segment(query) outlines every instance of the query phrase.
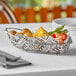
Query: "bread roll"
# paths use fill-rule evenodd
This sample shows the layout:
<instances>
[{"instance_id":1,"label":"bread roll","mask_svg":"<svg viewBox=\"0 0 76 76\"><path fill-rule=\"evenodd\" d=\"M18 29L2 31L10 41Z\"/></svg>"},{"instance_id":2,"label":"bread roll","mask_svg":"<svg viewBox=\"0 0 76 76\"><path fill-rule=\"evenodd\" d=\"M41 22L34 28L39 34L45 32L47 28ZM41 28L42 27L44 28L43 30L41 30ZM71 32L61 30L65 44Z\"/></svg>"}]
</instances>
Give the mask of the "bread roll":
<instances>
[{"instance_id":1,"label":"bread roll","mask_svg":"<svg viewBox=\"0 0 76 76\"><path fill-rule=\"evenodd\" d=\"M24 33L20 32L15 33L17 34L24 35Z\"/></svg>"},{"instance_id":2,"label":"bread roll","mask_svg":"<svg viewBox=\"0 0 76 76\"><path fill-rule=\"evenodd\" d=\"M32 37L32 34L30 33L25 33L24 35L28 37Z\"/></svg>"},{"instance_id":3,"label":"bread roll","mask_svg":"<svg viewBox=\"0 0 76 76\"><path fill-rule=\"evenodd\" d=\"M33 33L28 29L22 29L21 32L24 33Z\"/></svg>"},{"instance_id":4,"label":"bread roll","mask_svg":"<svg viewBox=\"0 0 76 76\"><path fill-rule=\"evenodd\" d=\"M28 37L32 37L32 32L28 29L22 29L21 32L25 34L24 35Z\"/></svg>"},{"instance_id":5,"label":"bread roll","mask_svg":"<svg viewBox=\"0 0 76 76\"><path fill-rule=\"evenodd\" d=\"M13 35L15 35L17 32L13 30L12 30L9 32Z\"/></svg>"}]
</instances>

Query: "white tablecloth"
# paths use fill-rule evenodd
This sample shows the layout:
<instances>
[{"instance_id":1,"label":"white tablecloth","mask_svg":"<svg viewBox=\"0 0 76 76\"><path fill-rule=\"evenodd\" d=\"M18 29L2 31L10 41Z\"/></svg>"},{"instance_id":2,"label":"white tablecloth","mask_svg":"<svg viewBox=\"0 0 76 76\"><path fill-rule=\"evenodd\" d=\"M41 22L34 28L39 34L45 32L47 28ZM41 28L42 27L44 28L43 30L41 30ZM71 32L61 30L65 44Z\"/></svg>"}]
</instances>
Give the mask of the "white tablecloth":
<instances>
[{"instance_id":1,"label":"white tablecloth","mask_svg":"<svg viewBox=\"0 0 76 76\"><path fill-rule=\"evenodd\" d=\"M47 30L49 31L50 30L51 32L51 23L38 23L36 24L17 24L13 25L11 24L7 25L9 24L5 25L7 24L3 25L0 25L0 50L1 50L14 55L16 56L20 56L24 59L29 61L32 62L33 65L29 66L22 67L13 69L5 69L1 67L0 68L0 76L76 76L76 37L73 36L72 38L73 40L73 45L72 43L67 54L63 55L52 55L40 54L32 53L28 53L13 46L10 42L7 36L7 35L4 30L5 30L6 27L23 28L28 28L34 31L39 27L42 26Z\"/></svg>"}]
</instances>

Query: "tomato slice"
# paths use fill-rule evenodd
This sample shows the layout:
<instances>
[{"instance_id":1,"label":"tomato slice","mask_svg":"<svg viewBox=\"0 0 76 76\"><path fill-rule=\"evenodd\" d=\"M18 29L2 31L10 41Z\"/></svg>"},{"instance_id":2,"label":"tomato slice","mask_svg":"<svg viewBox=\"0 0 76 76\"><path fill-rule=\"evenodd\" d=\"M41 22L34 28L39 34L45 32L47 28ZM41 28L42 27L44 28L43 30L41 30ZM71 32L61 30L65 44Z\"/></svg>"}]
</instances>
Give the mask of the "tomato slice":
<instances>
[{"instance_id":1,"label":"tomato slice","mask_svg":"<svg viewBox=\"0 0 76 76\"><path fill-rule=\"evenodd\" d=\"M60 33L55 33L51 35L53 38L58 38L60 35Z\"/></svg>"},{"instance_id":2,"label":"tomato slice","mask_svg":"<svg viewBox=\"0 0 76 76\"><path fill-rule=\"evenodd\" d=\"M55 39L57 40L59 44L64 43L64 40L57 38Z\"/></svg>"},{"instance_id":3,"label":"tomato slice","mask_svg":"<svg viewBox=\"0 0 76 76\"><path fill-rule=\"evenodd\" d=\"M53 33L55 34L50 35L58 41L58 43L64 43L64 42L67 38L67 34L63 33Z\"/></svg>"},{"instance_id":4,"label":"tomato slice","mask_svg":"<svg viewBox=\"0 0 76 76\"><path fill-rule=\"evenodd\" d=\"M63 40L66 40L67 38L67 34L63 33L61 33L61 34L63 38Z\"/></svg>"},{"instance_id":5,"label":"tomato slice","mask_svg":"<svg viewBox=\"0 0 76 76\"><path fill-rule=\"evenodd\" d=\"M56 37L55 33L51 35L53 38L57 38Z\"/></svg>"},{"instance_id":6,"label":"tomato slice","mask_svg":"<svg viewBox=\"0 0 76 76\"><path fill-rule=\"evenodd\" d=\"M55 33L57 39L60 35L60 33Z\"/></svg>"},{"instance_id":7,"label":"tomato slice","mask_svg":"<svg viewBox=\"0 0 76 76\"><path fill-rule=\"evenodd\" d=\"M55 33L56 37L56 38L61 39L63 39L63 36L59 33Z\"/></svg>"},{"instance_id":8,"label":"tomato slice","mask_svg":"<svg viewBox=\"0 0 76 76\"><path fill-rule=\"evenodd\" d=\"M63 43L65 42L61 39L60 38L59 43Z\"/></svg>"}]
</instances>

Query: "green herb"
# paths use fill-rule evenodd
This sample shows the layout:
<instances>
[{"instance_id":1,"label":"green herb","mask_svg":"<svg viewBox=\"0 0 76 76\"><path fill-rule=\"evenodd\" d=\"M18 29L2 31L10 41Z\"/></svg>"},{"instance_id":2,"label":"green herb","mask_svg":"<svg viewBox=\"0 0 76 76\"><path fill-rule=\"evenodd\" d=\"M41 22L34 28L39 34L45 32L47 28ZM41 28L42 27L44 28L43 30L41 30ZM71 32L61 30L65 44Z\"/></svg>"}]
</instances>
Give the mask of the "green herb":
<instances>
[{"instance_id":1,"label":"green herb","mask_svg":"<svg viewBox=\"0 0 76 76\"><path fill-rule=\"evenodd\" d=\"M63 26L57 28L53 31L49 32L50 35L54 33L67 33L69 31L65 29L65 30L62 29L66 26L65 25L61 25Z\"/></svg>"},{"instance_id":2,"label":"green herb","mask_svg":"<svg viewBox=\"0 0 76 76\"><path fill-rule=\"evenodd\" d=\"M66 25L62 25L62 26L55 29L54 31L56 32L61 31L64 27Z\"/></svg>"},{"instance_id":3,"label":"green herb","mask_svg":"<svg viewBox=\"0 0 76 76\"><path fill-rule=\"evenodd\" d=\"M68 33L68 30L66 29L62 31L57 32L60 33Z\"/></svg>"}]
</instances>

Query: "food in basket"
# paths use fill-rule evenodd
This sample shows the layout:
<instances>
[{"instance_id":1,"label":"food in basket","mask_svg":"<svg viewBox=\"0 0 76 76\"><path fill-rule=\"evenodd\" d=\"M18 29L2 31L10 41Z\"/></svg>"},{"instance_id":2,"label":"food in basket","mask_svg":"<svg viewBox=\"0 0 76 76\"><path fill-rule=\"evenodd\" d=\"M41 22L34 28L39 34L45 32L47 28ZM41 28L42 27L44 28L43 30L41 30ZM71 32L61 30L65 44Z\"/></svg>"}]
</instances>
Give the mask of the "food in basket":
<instances>
[{"instance_id":1,"label":"food in basket","mask_svg":"<svg viewBox=\"0 0 76 76\"><path fill-rule=\"evenodd\" d=\"M33 35L33 37L38 37L45 36L49 36L49 33L42 27L40 27Z\"/></svg>"},{"instance_id":2,"label":"food in basket","mask_svg":"<svg viewBox=\"0 0 76 76\"><path fill-rule=\"evenodd\" d=\"M17 32L14 34L10 32L12 31L8 32L8 35L11 41L16 47L21 48L27 51L29 50L30 51L39 52L37 51L44 53L50 53L48 52L58 54L63 53L68 50L69 46L72 42L71 38L67 33L69 32L65 29L64 28L65 25L61 25L63 26L57 28L54 30L50 32L47 32L43 27L39 27L37 31L33 33L28 29L23 29L21 30L16 28L15 30L21 31L19 32L15 31Z\"/></svg>"},{"instance_id":3,"label":"food in basket","mask_svg":"<svg viewBox=\"0 0 76 76\"><path fill-rule=\"evenodd\" d=\"M61 25L63 26L57 28L53 31L49 32L50 35L58 41L58 43L65 43L63 42L67 39L68 35L67 36L68 31L69 30L65 29L64 28L65 25Z\"/></svg>"},{"instance_id":4,"label":"food in basket","mask_svg":"<svg viewBox=\"0 0 76 76\"><path fill-rule=\"evenodd\" d=\"M53 33L51 36L56 39L59 43L65 43L63 42L67 39L68 35L65 33Z\"/></svg>"},{"instance_id":5,"label":"food in basket","mask_svg":"<svg viewBox=\"0 0 76 76\"><path fill-rule=\"evenodd\" d=\"M37 31L34 33L33 33L28 29L22 29L21 32L17 32L13 30L9 32L13 35L14 35L18 34L23 35L27 37L39 37L46 36L50 36L54 38L59 42L57 43L65 43L63 42L67 39L68 35L67 34L68 30L63 28L65 27L64 26L66 25L62 25L62 26L57 28L54 30L50 32L47 32L43 27L39 27Z\"/></svg>"},{"instance_id":6,"label":"food in basket","mask_svg":"<svg viewBox=\"0 0 76 76\"><path fill-rule=\"evenodd\" d=\"M23 35L28 37L32 37L33 36L31 31L28 29L22 29L21 32L17 32L14 30L12 30L8 33L12 33L10 34L14 35L18 34Z\"/></svg>"},{"instance_id":7,"label":"food in basket","mask_svg":"<svg viewBox=\"0 0 76 76\"><path fill-rule=\"evenodd\" d=\"M32 37L32 34L30 33L25 33L24 35L28 37Z\"/></svg>"},{"instance_id":8,"label":"food in basket","mask_svg":"<svg viewBox=\"0 0 76 76\"><path fill-rule=\"evenodd\" d=\"M28 37L32 37L32 32L28 29L22 29L21 31L24 35Z\"/></svg>"},{"instance_id":9,"label":"food in basket","mask_svg":"<svg viewBox=\"0 0 76 76\"><path fill-rule=\"evenodd\" d=\"M9 32L13 35L15 35L17 32L14 30L12 30Z\"/></svg>"},{"instance_id":10,"label":"food in basket","mask_svg":"<svg viewBox=\"0 0 76 76\"><path fill-rule=\"evenodd\" d=\"M31 33L32 35L32 32L28 29L22 29L21 32L24 33Z\"/></svg>"},{"instance_id":11,"label":"food in basket","mask_svg":"<svg viewBox=\"0 0 76 76\"><path fill-rule=\"evenodd\" d=\"M24 35L24 33L20 32L15 33L17 34Z\"/></svg>"}]
</instances>

